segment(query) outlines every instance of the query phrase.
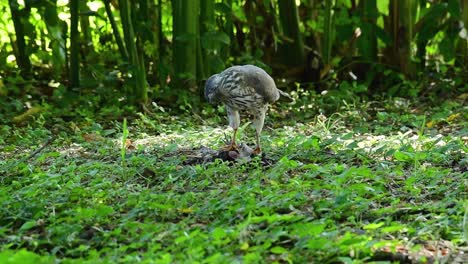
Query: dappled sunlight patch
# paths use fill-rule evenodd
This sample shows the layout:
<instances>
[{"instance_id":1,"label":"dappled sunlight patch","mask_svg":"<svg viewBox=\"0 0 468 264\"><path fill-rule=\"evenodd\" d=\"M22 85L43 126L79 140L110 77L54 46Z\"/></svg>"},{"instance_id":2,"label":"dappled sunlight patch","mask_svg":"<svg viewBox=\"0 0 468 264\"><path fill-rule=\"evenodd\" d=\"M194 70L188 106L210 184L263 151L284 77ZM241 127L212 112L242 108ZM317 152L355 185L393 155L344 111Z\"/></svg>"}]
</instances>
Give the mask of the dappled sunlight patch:
<instances>
[{"instance_id":1,"label":"dappled sunlight patch","mask_svg":"<svg viewBox=\"0 0 468 264\"><path fill-rule=\"evenodd\" d=\"M178 148L192 148L197 146L212 145L217 143L215 142L224 137L226 130L219 128L215 128L203 126L204 127L199 127L181 130L177 131L173 131L161 133L157 135L150 135L146 134L144 137L136 136L136 139L133 139L132 143L137 149L140 147L152 149L155 148L160 148L164 149L170 146L175 146ZM119 139L115 139L114 142L116 146L119 146L121 143Z\"/></svg>"},{"instance_id":2,"label":"dappled sunlight patch","mask_svg":"<svg viewBox=\"0 0 468 264\"><path fill-rule=\"evenodd\" d=\"M71 157L82 157L85 155L86 149L82 146L81 145L76 143L73 143L66 148L62 148L60 151L61 155Z\"/></svg>"}]
</instances>

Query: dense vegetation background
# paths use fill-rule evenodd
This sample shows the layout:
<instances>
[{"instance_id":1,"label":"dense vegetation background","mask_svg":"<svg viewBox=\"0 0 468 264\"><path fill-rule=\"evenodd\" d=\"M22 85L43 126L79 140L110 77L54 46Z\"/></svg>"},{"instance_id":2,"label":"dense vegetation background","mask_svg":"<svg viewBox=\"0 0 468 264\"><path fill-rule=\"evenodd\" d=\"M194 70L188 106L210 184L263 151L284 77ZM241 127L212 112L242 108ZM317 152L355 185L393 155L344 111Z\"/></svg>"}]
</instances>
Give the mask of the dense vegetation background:
<instances>
[{"instance_id":1,"label":"dense vegetation background","mask_svg":"<svg viewBox=\"0 0 468 264\"><path fill-rule=\"evenodd\" d=\"M173 262L281 262L357 263L374 261L466 263L468 231L467 129L468 45L468 0L258 0L101 0L9 0L0 3L0 262L22 263ZM225 121L223 106L208 106L202 97L204 81L211 75L235 64L257 64L272 75L279 88L290 93L295 100L274 105L267 120L265 156L242 164L203 160L204 149L221 147ZM248 141L252 131L243 125L238 137Z\"/></svg>"},{"instance_id":2,"label":"dense vegetation background","mask_svg":"<svg viewBox=\"0 0 468 264\"><path fill-rule=\"evenodd\" d=\"M148 103L152 101L183 104L182 100L190 100L207 77L233 64L255 64L264 68L275 76L281 86L294 91L293 82L308 90L320 91L335 88L364 95L411 96L447 94L466 87L467 33L464 25L468 22L468 13L465 1L350 1L295 1L291 0L273 1L219 1L207 0L185 1L44 1L40 0L18 1L2 1L1 46L2 94L17 97L29 94L34 98L45 96L50 100L69 93L85 95L90 93L106 96L117 92L126 94L123 104Z\"/></svg>"}]
</instances>

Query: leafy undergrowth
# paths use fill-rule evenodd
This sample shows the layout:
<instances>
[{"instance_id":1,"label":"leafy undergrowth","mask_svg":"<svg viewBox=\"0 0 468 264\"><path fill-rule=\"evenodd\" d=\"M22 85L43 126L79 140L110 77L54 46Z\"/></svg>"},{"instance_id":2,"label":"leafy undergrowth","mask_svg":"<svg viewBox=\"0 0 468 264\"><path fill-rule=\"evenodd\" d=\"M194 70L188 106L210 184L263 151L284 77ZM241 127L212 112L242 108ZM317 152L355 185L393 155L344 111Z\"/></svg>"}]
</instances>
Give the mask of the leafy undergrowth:
<instances>
[{"instance_id":1,"label":"leafy undergrowth","mask_svg":"<svg viewBox=\"0 0 468 264\"><path fill-rule=\"evenodd\" d=\"M222 147L225 134L232 132L226 125L222 108L205 108L197 114L171 115L169 111L157 106L153 111L160 111L153 117L138 115L125 125L120 121L94 121L90 117L69 122L40 114L21 127L5 125L0 132L0 249L0 262L23 263L205 263L256 263L260 262L331 263L395 262L410 263L466 263L468 227L463 219L468 210L467 110L462 99L446 101L432 108L419 103L397 99L378 102L341 103L331 108L319 95L271 110L262 137L264 153L271 163L265 165L258 156L249 162L229 163L223 161L187 163L203 145L216 149ZM239 141L253 142L253 129L244 125L239 134Z\"/></svg>"}]
</instances>

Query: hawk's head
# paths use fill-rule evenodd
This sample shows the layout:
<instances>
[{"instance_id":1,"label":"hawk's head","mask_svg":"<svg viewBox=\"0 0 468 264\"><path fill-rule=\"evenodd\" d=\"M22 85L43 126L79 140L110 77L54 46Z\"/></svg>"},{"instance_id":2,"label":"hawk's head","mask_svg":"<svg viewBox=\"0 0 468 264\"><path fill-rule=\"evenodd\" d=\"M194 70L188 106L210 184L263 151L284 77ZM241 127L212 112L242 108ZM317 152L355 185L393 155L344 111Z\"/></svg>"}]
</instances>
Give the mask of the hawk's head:
<instances>
[{"instance_id":1,"label":"hawk's head","mask_svg":"<svg viewBox=\"0 0 468 264\"><path fill-rule=\"evenodd\" d=\"M221 83L221 78L219 74L214 74L206 81L205 88L205 97L209 103L217 103L219 100L219 98L217 98L217 91L218 87Z\"/></svg>"}]
</instances>

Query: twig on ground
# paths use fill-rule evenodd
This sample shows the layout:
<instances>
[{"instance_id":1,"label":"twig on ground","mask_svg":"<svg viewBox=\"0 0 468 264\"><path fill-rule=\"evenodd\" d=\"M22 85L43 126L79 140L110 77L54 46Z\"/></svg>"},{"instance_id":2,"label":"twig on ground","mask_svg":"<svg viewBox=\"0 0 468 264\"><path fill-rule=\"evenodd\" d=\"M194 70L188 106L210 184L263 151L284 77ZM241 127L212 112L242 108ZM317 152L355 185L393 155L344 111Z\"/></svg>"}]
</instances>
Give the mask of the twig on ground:
<instances>
[{"instance_id":1,"label":"twig on ground","mask_svg":"<svg viewBox=\"0 0 468 264\"><path fill-rule=\"evenodd\" d=\"M20 161L22 162L27 161L35 156L39 153L49 145L56 139L56 136L51 136L42 146L34 151L29 155L25 158Z\"/></svg>"},{"instance_id":2,"label":"twig on ground","mask_svg":"<svg viewBox=\"0 0 468 264\"><path fill-rule=\"evenodd\" d=\"M10 171L11 168L15 167L19 164L23 162L25 162L31 159L43 150L53 142L57 137L54 135L53 135L47 139L43 145L39 148L30 153L28 156L21 159L20 159L14 163L9 166L8 166L2 170L0 170L2 173ZM1 181L3 184L3 177Z\"/></svg>"}]
</instances>

